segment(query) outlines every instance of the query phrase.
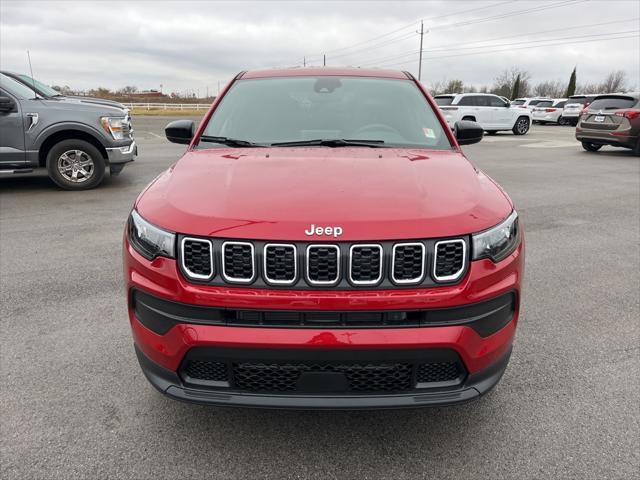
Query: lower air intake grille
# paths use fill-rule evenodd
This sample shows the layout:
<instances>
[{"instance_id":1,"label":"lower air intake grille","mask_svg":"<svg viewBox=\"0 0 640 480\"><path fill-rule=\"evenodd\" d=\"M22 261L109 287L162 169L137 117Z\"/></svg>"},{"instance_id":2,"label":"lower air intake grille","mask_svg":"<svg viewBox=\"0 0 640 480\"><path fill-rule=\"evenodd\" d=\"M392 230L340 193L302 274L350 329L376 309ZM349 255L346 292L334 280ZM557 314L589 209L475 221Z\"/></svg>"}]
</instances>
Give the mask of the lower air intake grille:
<instances>
[{"instance_id":1,"label":"lower air intake grille","mask_svg":"<svg viewBox=\"0 0 640 480\"><path fill-rule=\"evenodd\" d=\"M393 269L392 274L393 280L397 283L417 283L422 279L424 274L425 252L425 248L423 244L419 243L412 243L408 244L398 244L393 247Z\"/></svg>"},{"instance_id":2,"label":"lower air intake grille","mask_svg":"<svg viewBox=\"0 0 640 480\"><path fill-rule=\"evenodd\" d=\"M443 362L439 363L432 363L422 364L418 367L417 376L417 383L426 383L450 381L456 380L460 377L461 373L457 363L453 362Z\"/></svg>"},{"instance_id":3,"label":"lower air intake grille","mask_svg":"<svg viewBox=\"0 0 640 480\"><path fill-rule=\"evenodd\" d=\"M350 392L399 392L409 390L412 386L412 365L403 363L385 364L354 364L344 365L322 364L273 364L251 363L233 364L234 386L239 389L254 392L285 392L298 390L298 382L303 373L321 373L332 372L344 374Z\"/></svg>"},{"instance_id":4,"label":"lower air intake grille","mask_svg":"<svg viewBox=\"0 0 640 480\"><path fill-rule=\"evenodd\" d=\"M249 243L239 242L227 242L223 244L223 274L228 281L243 282L250 282L254 276L254 270L253 245Z\"/></svg>"},{"instance_id":5,"label":"lower air intake grille","mask_svg":"<svg viewBox=\"0 0 640 480\"><path fill-rule=\"evenodd\" d=\"M190 360L183 372L185 376L200 380L213 381L227 381L228 379L227 367L225 363L199 360Z\"/></svg>"},{"instance_id":6,"label":"lower air intake grille","mask_svg":"<svg viewBox=\"0 0 640 480\"><path fill-rule=\"evenodd\" d=\"M339 250L337 246L326 245L324 246L309 246L307 250L307 273L309 282L313 284L333 284L339 279Z\"/></svg>"},{"instance_id":7,"label":"lower air intake grille","mask_svg":"<svg viewBox=\"0 0 640 480\"><path fill-rule=\"evenodd\" d=\"M435 256L434 279L442 281L457 279L464 269L465 255L465 242L462 240L438 241L435 247Z\"/></svg>"},{"instance_id":8,"label":"lower air intake grille","mask_svg":"<svg viewBox=\"0 0 640 480\"><path fill-rule=\"evenodd\" d=\"M202 240L185 238L183 242L182 259L183 257L183 266L189 276L200 279L205 279L213 276L212 246L211 242L207 240Z\"/></svg>"}]
</instances>

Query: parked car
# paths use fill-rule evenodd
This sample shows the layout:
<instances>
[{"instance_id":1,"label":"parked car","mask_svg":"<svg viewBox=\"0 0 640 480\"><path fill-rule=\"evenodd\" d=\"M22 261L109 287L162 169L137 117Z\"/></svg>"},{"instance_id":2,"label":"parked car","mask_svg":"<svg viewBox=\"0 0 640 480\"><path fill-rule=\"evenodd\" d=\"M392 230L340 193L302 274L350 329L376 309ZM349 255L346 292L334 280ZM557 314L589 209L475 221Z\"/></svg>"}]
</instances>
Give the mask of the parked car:
<instances>
[{"instance_id":1,"label":"parked car","mask_svg":"<svg viewBox=\"0 0 640 480\"><path fill-rule=\"evenodd\" d=\"M82 102L96 103L104 105L112 106L129 111L124 105L118 102L111 100L93 97L64 95L51 87L27 75L6 71L0 71L0 73L12 78L34 90L42 97L51 100L68 100Z\"/></svg>"},{"instance_id":2,"label":"parked car","mask_svg":"<svg viewBox=\"0 0 640 480\"><path fill-rule=\"evenodd\" d=\"M517 98L511 101L511 106L518 108L526 109L530 111L541 102L544 101L553 100L548 97L524 97L522 98Z\"/></svg>"},{"instance_id":3,"label":"parked car","mask_svg":"<svg viewBox=\"0 0 640 480\"><path fill-rule=\"evenodd\" d=\"M37 168L46 168L51 179L62 188L70 190L80 190L92 188L101 183L108 167L112 176L120 173L126 163L133 161L138 152L129 116L126 110L110 105L62 99L49 99L39 95L36 91L8 76L0 73L0 174L18 174L32 171Z\"/></svg>"},{"instance_id":4,"label":"parked car","mask_svg":"<svg viewBox=\"0 0 640 480\"><path fill-rule=\"evenodd\" d=\"M466 159L459 146L480 141L484 132L476 122L460 121L450 130L422 85L409 73L375 69L297 68L239 73L215 102L197 129L191 120L175 120L164 129L169 141L188 145L186 153L142 192L133 205L124 237L124 268L129 318L139 362L148 380L161 392L175 399L205 404L262 407L327 409L410 407L462 403L482 396L498 382L508 362L518 317L525 249L516 211L504 191Z\"/></svg>"},{"instance_id":5,"label":"parked car","mask_svg":"<svg viewBox=\"0 0 640 480\"><path fill-rule=\"evenodd\" d=\"M563 108L567 99L561 98L559 99L545 100L538 102L536 106L532 110L532 115L533 123L545 124L548 123L557 123L561 125L565 125L565 121L562 116Z\"/></svg>"},{"instance_id":6,"label":"parked car","mask_svg":"<svg viewBox=\"0 0 640 480\"><path fill-rule=\"evenodd\" d=\"M531 113L526 109L522 110L510 108L510 104L497 95L476 93L466 93L464 94L448 94L438 95L434 98L450 127L453 127L456 122L462 120L469 120L478 122L488 134L494 134L498 131L510 130L516 135L524 135L529 131L531 120Z\"/></svg>"},{"instance_id":7,"label":"parked car","mask_svg":"<svg viewBox=\"0 0 640 480\"><path fill-rule=\"evenodd\" d=\"M581 116L576 128L576 139L581 142L584 149L591 152L597 151L604 145L633 149L634 154L640 156L640 92L634 93L597 95Z\"/></svg>"},{"instance_id":8,"label":"parked car","mask_svg":"<svg viewBox=\"0 0 640 480\"><path fill-rule=\"evenodd\" d=\"M586 107L599 95L597 94L587 94L585 95L574 95L569 97L566 101L563 111L562 116L565 122L566 123L574 126L577 125L578 121L583 110Z\"/></svg>"}]
</instances>

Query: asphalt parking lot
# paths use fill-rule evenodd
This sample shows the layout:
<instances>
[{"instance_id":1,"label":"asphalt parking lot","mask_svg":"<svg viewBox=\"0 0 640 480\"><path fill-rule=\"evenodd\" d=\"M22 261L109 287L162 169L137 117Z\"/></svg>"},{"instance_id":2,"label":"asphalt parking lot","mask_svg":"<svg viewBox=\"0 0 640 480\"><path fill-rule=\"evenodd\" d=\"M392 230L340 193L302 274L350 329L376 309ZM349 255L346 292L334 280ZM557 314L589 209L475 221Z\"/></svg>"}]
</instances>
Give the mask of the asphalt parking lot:
<instances>
[{"instance_id":1,"label":"asphalt parking lot","mask_svg":"<svg viewBox=\"0 0 640 480\"><path fill-rule=\"evenodd\" d=\"M467 156L509 191L523 219L527 237L526 281L521 319L511 363L497 388L476 403L452 408L403 411L353 412L307 412L218 409L177 403L161 396L148 384L137 365L128 324L122 281L120 244L123 227L133 200L148 182L177 159L184 148L164 141L161 131L168 118L140 117L133 119L141 154L135 163L97 189L78 193L60 191L42 174L0 179L0 274L1 322L0 457L2 478L353 478L620 479L637 478L640 466L640 157L607 147L597 154L582 151L570 127L536 126L524 138L502 133L465 148Z\"/></svg>"}]
</instances>

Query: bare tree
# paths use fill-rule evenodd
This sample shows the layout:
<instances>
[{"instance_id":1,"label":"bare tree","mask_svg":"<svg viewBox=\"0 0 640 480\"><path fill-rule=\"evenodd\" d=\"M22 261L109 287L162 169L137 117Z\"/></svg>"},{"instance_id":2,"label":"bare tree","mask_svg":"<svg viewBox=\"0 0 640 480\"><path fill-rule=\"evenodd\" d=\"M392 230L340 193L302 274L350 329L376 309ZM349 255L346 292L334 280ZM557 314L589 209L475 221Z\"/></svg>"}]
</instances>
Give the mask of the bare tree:
<instances>
[{"instance_id":1,"label":"bare tree","mask_svg":"<svg viewBox=\"0 0 640 480\"><path fill-rule=\"evenodd\" d=\"M517 79L519 78L519 86L518 91L520 96L526 96L530 94L531 87L530 86L530 73L515 66L514 66L509 69L504 70L501 74L496 77L492 91L493 93L501 96L510 97Z\"/></svg>"},{"instance_id":2,"label":"bare tree","mask_svg":"<svg viewBox=\"0 0 640 480\"><path fill-rule=\"evenodd\" d=\"M559 98L563 96L565 92L565 87L562 81L558 80L551 80L549 81L543 81L536 84L533 88L533 94L537 96L556 98Z\"/></svg>"},{"instance_id":3,"label":"bare tree","mask_svg":"<svg viewBox=\"0 0 640 480\"><path fill-rule=\"evenodd\" d=\"M610 72L600 86L598 93L608 93L623 92L627 91L626 75L624 71L620 70Z\"/></svg>"}]
</instances>

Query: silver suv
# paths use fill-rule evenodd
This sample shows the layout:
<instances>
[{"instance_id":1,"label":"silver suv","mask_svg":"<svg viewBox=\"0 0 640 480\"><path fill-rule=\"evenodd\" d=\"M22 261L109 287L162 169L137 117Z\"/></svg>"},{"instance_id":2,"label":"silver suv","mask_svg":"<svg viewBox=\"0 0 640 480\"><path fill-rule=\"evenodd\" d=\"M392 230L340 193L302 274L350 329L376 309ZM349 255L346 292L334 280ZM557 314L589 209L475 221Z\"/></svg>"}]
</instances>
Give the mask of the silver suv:
<instances>
[{"instance_id":1,"label":"silver suv","mask_svg":"<svg viewBox=\"0 0 640 480\"><path fill-rule=\"evenodd\" d=\"M101 183L108 167L112 176L120 173L126 163L133 161L138 153L128 111L117 104L106 104L87 99L47 96L7 75L0 72L0 174L12 174L29 172L39 168L46 168L51 179L62 188L70 190L82 190L95 187Z\"/></svg>"}]
</instances>

